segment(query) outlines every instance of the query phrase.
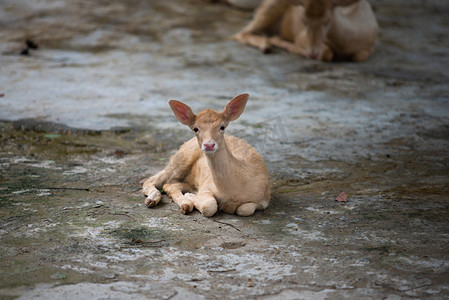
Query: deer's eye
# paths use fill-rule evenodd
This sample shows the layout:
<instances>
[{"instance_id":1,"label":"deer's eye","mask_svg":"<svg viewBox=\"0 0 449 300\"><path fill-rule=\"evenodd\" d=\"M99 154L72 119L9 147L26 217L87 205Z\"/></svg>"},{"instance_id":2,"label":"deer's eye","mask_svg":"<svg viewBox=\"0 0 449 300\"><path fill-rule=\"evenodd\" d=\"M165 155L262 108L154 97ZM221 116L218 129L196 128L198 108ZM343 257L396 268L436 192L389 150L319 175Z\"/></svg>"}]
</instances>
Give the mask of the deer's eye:
<instances>
[{"instance_id":1,"label":"deer's eye","mask_svg":"<svg viewBox=\"0 0 449 300\"><path fill-rule=\"evenodd\" d=\"M221 126L220 129L220 130L224 130L225 128L225 126Z\"/></svg>"},{"instance_id":2,"label":"deer's eye","mask_svg":"<svg viewBox=\"0 0 449 300\"><path fill-rule=\"evenodd\" d=\"M194 132L198 132L199 130L196 126L193 130Z\"/></svg>"}]
</instances>

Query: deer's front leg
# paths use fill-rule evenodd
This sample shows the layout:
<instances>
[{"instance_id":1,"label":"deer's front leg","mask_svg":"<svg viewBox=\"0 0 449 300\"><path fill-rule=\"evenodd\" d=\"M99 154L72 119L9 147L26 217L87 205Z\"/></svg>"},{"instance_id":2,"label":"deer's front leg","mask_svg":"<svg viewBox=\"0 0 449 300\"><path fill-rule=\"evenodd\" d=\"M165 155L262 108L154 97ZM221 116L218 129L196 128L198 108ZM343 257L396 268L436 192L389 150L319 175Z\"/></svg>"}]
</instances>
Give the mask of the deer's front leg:
<instances>
[{"instance_id":1,"label":"deer's front leg","mask_svg":"<svg viewBox=\"0 0 449 300\"><path fill-rule=\"evenodd\" d=\"M183 195L183 192L192 192L193 188L188 184L180 182L175 182L177 183L168 183L163 186L164 191L166 192L181 209L182 214L186 214L190 213L193 209L194 208L194 204L188 196Z\"/></svg>"},{"instance_id":2,"label":"deer's front leg","mask_svg":"<svg viewBox=\"0 0 449 300\"><path fill-rule=\"evenodd\" d=\"M265 53L269 52L271 46L268 38L264 34L268 30L275 26L286 9L287 5L286 1L270 0L265 0L258 8L252 21L232 38L241 43L256 47L262 52Z\"/></svg>"},{"instance_id":3,"label":"deer's front leg","mask_svg":"<svg viewBox=\"0 0 449 300\"><path fill-rule=\"evenodd\" d=\"M145 200L145 205L151 208L155 206L160 202L161 198L161 194L159 190L157 189L159 188L168 180L169 176L166 171L167 170L162 170L162 171L155 175L147 179L142 180L141 183L143 183L142 190L143 194L148 197Z\"/></svg>"},{"instance_id":4,"label":"deer's front leg","mask_svg":"<svg viewBox=\"0 0 449 300\"><path fill-rule=\"evenodd\" d=\"M279 36L275 36L271 37L269 41L271 45L279 47L284 49L293 54L301 55L306 57L310 57L308 52L306 48L307 42L301 34L295 41L294 43L283 39ZM317 59L321 61L330 62L333 58L333 52L329 46L323 43L323 49L321 55L318 57L312 59Z\"/></svg>"},{"instance_id":5,"label":"deer's front leg","mask_svg":"<svg viewBox=\"0 0 449 300\"><path fill-rule=\"evenodd\" d=\"M256 47L257 48L263 53L269 53L270 51L271 46L269 42L269 38L265 36L249 33L243 32L245 33L240 33L235 36L234 35L234 39L243 44L245 44Z\"/></svg>"},{"instance_id":6,"label":"deer's front leg","mask_svg":"<svg viewBox=\"0 0 449 300\"><path fill-rule=\"evenodd\" d=\"M270 38L270 44L271 44L277 47L282 48L293 54L298 54L303 56L307 56L306 50L305 49L301 44L297 43L293 43L289 41L283 39L279 36L274 36Z\"/></svg>"},{"instance_id":7,"label":"deer's front leg","mask_svg":"<svg viewBox=\"0 0 449 300\"><path fill-rule=\"evenodd\" d=\"M190 198L194 203L195 207L201 212L203 216L207 217L211 217L212 216L216 213L218 209L218 205L213 193L207 190L206 191L202 190L204 191L199 191L196 195L192 195Z\"/></svg>"}]
</instances>

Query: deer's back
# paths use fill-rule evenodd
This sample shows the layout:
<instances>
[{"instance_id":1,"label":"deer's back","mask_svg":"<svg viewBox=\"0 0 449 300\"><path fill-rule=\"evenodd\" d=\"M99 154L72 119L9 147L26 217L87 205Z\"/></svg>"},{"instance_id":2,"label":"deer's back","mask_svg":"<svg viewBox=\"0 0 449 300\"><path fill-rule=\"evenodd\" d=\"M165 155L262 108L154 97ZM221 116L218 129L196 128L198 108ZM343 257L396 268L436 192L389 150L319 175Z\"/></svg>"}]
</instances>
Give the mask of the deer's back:
<instances>
[{"instance_id":1,"label":"deer's back","mask_svg":"<svg viewBox=\"0 0 449 300\"><path fill-rule=\"evenodd\" d=\"M339 53L343 54L373 48L377 37L378 25L374 14L368 2L364 0L362 0L348 7L338 7L334 9L334 16L333 24L327 37L331 47Z\"/></svg>"}]
</instances>

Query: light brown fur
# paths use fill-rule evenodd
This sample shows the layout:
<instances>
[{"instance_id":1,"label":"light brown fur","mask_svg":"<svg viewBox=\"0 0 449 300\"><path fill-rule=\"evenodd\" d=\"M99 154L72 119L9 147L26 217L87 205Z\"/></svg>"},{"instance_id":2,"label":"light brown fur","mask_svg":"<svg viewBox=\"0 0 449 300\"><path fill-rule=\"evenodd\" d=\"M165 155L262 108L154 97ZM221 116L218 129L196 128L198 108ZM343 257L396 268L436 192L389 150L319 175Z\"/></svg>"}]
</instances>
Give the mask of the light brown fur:
<instances>
[{"instance_id":1,"label":"light brown fur","mask_svg":"<svg viewBox=\"0 0 449 300\"><path fill-rule=\"evenodd\" d=\"M289 52L324 61L331 61L336 57L357 61L364 61L371 55L377 38L378 26L376 19L369 3L365 0L265 0L258 8L252 21L232 38L242 43L257 47L264 53L269 51L272 46L283 48Z\"/></svg>"},{"instance_id":2,"label":"light brown fur","mask_svg":"<svg viewBox=\"0 0 449 300\"><path fill-rule=\"evenodd\" d=\"M195 115L188 106L178 101L172 100L169 103L175 115L181 123L188 126L193 130L197 128L196 136L181 146L177 153L171 157L170 161L166 168L143 183L143 192L147 197L144 203L150 207L154 207L161 200L161 195L157 188L162 188L178 204L184 214L191 212L195 206L204 216L211 216L220 210L230 214L236 213L241 216L248 216L253 214L255 210L265 209L268 205L270 199L269 176L264 161L254 148L242 139L224 134L222 127L227 127L230 121L237 119L243 111L249 95L244 94L236 97L228 103L222 113L207 109ZM203 148L211 148L212 143L218 148L214 151L203 150Z\"/></svg>"}]
</instances>

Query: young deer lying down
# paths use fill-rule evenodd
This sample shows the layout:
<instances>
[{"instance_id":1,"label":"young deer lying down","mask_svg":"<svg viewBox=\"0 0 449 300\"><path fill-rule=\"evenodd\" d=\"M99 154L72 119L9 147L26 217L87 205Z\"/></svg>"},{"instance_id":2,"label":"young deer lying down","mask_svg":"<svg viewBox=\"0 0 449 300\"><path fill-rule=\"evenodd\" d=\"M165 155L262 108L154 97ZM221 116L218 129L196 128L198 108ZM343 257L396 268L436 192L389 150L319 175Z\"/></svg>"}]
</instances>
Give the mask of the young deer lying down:
<instances>
[{"instance_id":1,"label":"young deer lying down","mask_svg":"<svg viewBox=\"0 0 449 300\"><path fill-rule=\"evenodd\" d=\"M235 137L223 134L230 121L235 120L241 115L249 98L249 94L243 94L236 97L229 102L221 113L208 109L202 111L195 116L190 107L176 100L169 101L170 106L179 121L193 130L196 136L181 146L177 153L172 156L168 165L165 169L147 180L143 184L143 192L147 197L144 203L149 207L154 207L161 200L161 194L157 188L162 188L179 206L183 214L191 212L194 207L207 217L214 215L218 209L230 214L236 213L241 216L251 216L255 210L264 209L268 206L270 198L269 177L267 169L263 160L253 147L243 140Z\"/></svg>"},{"instance_id":2,"label":"young deer lying down","mask_svg":"<svg viewBox=\"0 0 449 300\"><path fill-rule=\"evenodd\" d=\"M365 0L265 0L257 10L253 19L247 26L233 37L239 42L257 47L264 53L269 51L272 45L283 48L292 53L323 61L331 61L336 57L354 61L364 61L371 55L377 38L378 26L376 19L369 3Z\"/></svg>"}]
</instances>

